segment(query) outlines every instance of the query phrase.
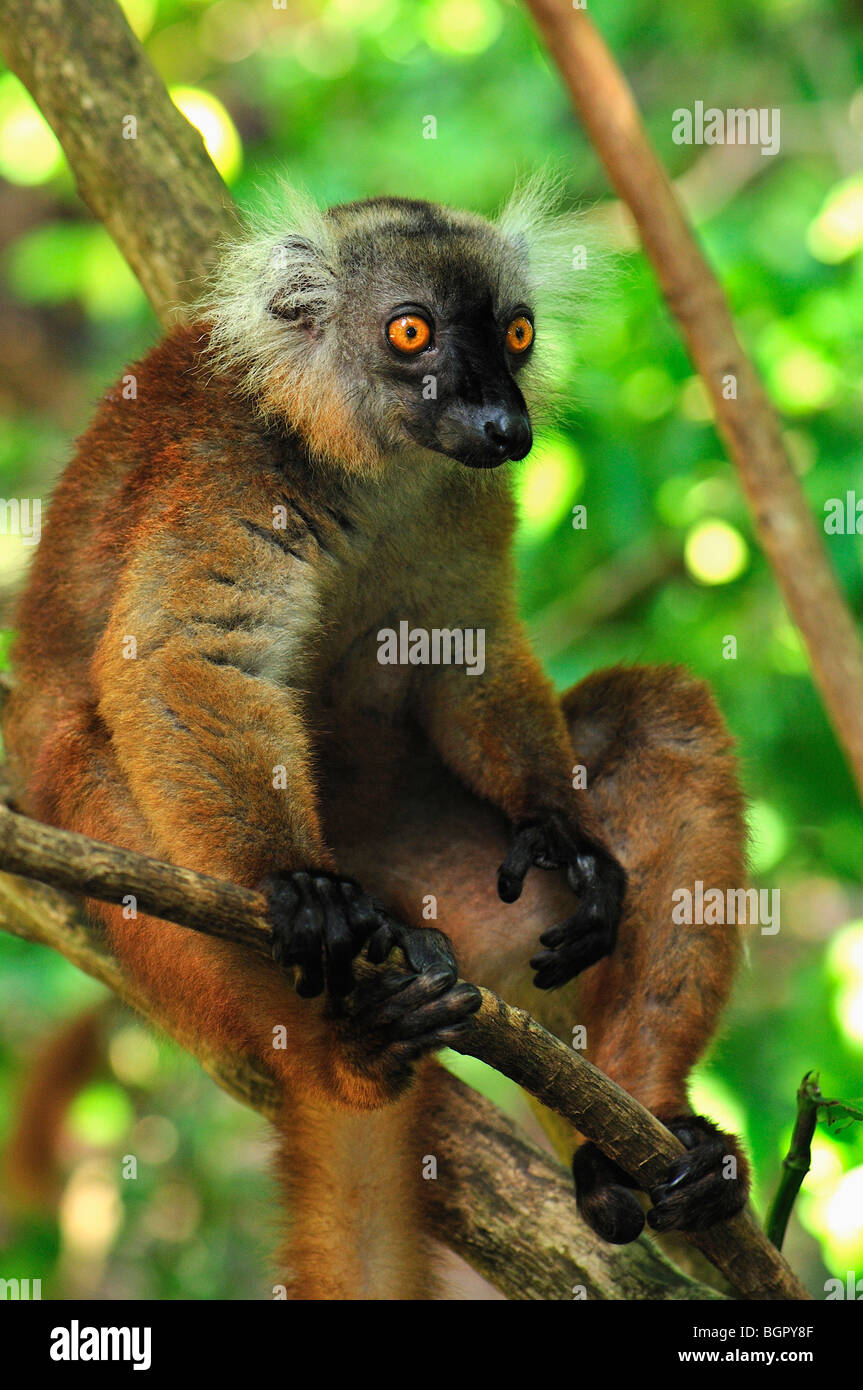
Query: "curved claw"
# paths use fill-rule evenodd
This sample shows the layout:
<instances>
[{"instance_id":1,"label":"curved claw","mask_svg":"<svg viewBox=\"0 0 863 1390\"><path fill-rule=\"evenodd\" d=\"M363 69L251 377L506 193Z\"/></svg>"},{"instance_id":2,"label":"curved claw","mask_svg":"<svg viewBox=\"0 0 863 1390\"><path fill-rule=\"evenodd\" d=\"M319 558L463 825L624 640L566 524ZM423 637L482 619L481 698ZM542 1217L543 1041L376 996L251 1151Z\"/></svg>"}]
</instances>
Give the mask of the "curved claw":
<instances>
[{"instance_id":1,"label":"curved claw","mask_svg":"<svg viewBox=\"0 0 863 1390\"><path fill-rule=\"evenodd\" d=\"M664 1122L688 1150L670 1165L665 1180L651 1188L649 1194L653 1205L647 1216L648 1225L658 1232L677 1230L693 1231L706 1229L734 1215L744 1207L748 1194L748 1167L736 1141L702 1116L683 1115Z\"/></svg>"}]
</instances>

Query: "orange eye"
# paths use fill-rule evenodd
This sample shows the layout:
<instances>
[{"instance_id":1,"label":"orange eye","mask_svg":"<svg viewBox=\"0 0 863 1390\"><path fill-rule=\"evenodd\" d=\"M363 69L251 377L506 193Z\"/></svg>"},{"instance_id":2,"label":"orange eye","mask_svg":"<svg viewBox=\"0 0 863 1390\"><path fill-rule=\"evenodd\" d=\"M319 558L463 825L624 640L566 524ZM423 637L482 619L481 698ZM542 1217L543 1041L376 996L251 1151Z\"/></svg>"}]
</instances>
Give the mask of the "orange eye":
<instances>
[{"instance_id":1,"label":"orange eye","mask_svg":"<svg viewBox=\"0 0 863 1390\"><path fill-rule=\"evenodd\" d=\"M507 346L510 351L517 354L524 352L531 345L534 335L533 325L524 315L520 315L512 320L507 330L506 339Z\"/></svg>"},{"instance_id":2,"label":"orange eye","mask_svg":"<svg viewBox=\"0 0 863 1390\"><path fill-rule=\"evenodd\" d=\"M423 350L431 341L431 329L429 323L418 314L403 314L392 320L387 327L387 336L389 341L398 351L408 354L415 354Z\"/></svg>"}]
</instances>

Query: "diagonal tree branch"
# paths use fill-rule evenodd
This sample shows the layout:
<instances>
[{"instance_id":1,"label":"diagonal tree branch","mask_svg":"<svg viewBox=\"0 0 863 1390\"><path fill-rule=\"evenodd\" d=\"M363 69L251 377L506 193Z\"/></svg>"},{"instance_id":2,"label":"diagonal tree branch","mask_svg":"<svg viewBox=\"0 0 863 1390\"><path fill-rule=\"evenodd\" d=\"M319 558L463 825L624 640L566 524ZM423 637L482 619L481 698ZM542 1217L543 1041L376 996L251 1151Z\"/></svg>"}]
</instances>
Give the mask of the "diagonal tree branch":
<instances>
[{"instance_id":1,"label":"diagonal tree branch","mask_svg":"<svg viewBox=\"0 0 863 1390\"><path fill-rule=\"evenodd\" d=\"M135 38L116 0L0 0L0 47L8 64L28 89L62 144L84 202L106 227L139 280L158 316L166 323L171 310L196 297L200 277L212 262L218 241L235 223L229 193L205 151L201 136L173 104L162 81Z\"/></svg>"},{"instance_id":2,"label":"diagonal tree branch","mask_svg":"<svg viewBox=\"0 0 863 1390\"><path fill-rule=\"evenodd\" d=\"M577 1218L569 1173L527 1138L519 1126L477 1093L447 1072L442 1075L441 1113L435 1136L440 1181L426 1185L434 1232L510 1300L570 1300L573 1288L580 1285L590 1299L705 1300L721 1297L712 1289L686 1277L648 1240L623 1249L607 1246ZM158 1028L171 1034L172 1019L160 1016L109 951L102 932L85 917L78 902L57 890L0 872L0 928L23 939L50 947L106 986ZM251 1059L209 1053L198 1038L195 1054L212 1079L235 1099L273 1120L279 1112L278 1088L270 1074Z\"/></svg>"},{"instance_id":3,"label":"diagonal tree branch","mask_svg":"<svg viewBox=\"0 0 863 1390\"><path fill-rule=\"evenodd\" d=\"M213 936L237 942L271 960L271 937L262 894L31 820L0 807L0 864L7 871L27 875L54 887L118 903L131 893L139 910ZM528 1014L510 1006L489 990L481 989L483 1003L468 1032L453 1048L485 1061L596 1142L646 1190L662 1180L668 1164L684 1149L655 1117L594 1066L547 1031ZM746 1298L804 1298L806 1293L749 1212L744 1212L720 1226L688 1237ZM361 958L357 962L358 973L375 969Z\"/></svg>"},{"instance_id":4,"label":"diagonal tree branch","mask_svg":"<svg viewBox=\"0 0 863 1390\"><path fill-rule=\"evenodd\" d=\"M573 103L616 189L633 214L662 289L712 399L719 428L737 466L757 531L792 618L802 633L811 658L815 680L859 790L863 794L863 647L783 444L779 424L756 370L739 343L723 290L701 252L667 176L649 142L630 88L588 15L565 0L525 0L572 97ZM736 378L736 399L727 399L722 387L727 377Z\"/></svg>"}]
</instances>

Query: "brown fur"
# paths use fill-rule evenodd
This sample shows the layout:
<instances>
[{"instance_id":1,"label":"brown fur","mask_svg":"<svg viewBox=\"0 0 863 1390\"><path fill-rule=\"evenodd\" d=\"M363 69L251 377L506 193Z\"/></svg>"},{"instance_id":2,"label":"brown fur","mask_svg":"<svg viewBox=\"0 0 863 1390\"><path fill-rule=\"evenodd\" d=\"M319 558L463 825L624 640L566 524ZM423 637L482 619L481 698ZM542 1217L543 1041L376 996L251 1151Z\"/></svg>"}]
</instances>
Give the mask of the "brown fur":
<instances>
[{"instance_id":1,"label":"brown fur","mask_svg":"<svg viewBox=\"0 0 863 1390\"><path fill-rule=\"evenodd\" d=\"M16 1107L14 1125L7 1141L2 1163L2 1189L5 1200L23 1209L49 1210L55 1205L61 1190L60 1156L63 1140L64 1122L71 1102L98 1070L102 1061L106 1015L111 1006L99 1005L68 1020L54 1031L32 1059L26 1084Z\"/></svg>"},{"instance_id":2,"label":"brown fur","mask_svg":"<svg viewBox=\"0 0 863 1390\"><path fill-rule=\"evenodd\" d=\"M513 523L510 499L498 476L477 476L440 456L395 460L386 482L313 468L297 439L266 422L220 372L200 370L207 332L201 325L176 331L135 368L137 401L110 392L57 489L18 624L17 687L5 717L5 735L19 806L38 818L249 885L276 868L337 866L418 927L424 894L438 899L437 925L453 939L463 976L496 989L568 1040L574 1023L587 1024L589 1057L660 1115L686 1110L686 1076L712 1032L729 987L738 946L735 929L671 926L671 891L700 878L714 888L742 883L742 811L727 737L706 689L678 670L600 672L556 703L514 610L509 546ZM291 1224L284 1253L293 1298L434 1297L432 1257L422 1232L423 1095L435 1066L426 1062L406 1095L348 1044L319 1000L299 1000L275 968L177 927L94 904L127 968L142 981L158 1011L202 1057L225 1050L249 1054L276 1073L285 1097L282 1171ZM527 963L541 931L574 910L562 875L532 872L518 903L504 906L495 895L495 871L505 854L509 823L539 801L593 827L619 854L631 880L617 951L550 997L533 989ZM406 617L421 627L485 627L487 672L475 680L456 668L381 667L376 660L376 632ZM584 759L590 792L573 793L569 769ZM273 537L272 507L288 504L289 529ZM290 1047L273 1050L273 1028L287 1028ZM287 790L274 789L273 768L287 768ZM138 642L135 660L122 655L129 635Z\"/></svg>"}]
</instances>

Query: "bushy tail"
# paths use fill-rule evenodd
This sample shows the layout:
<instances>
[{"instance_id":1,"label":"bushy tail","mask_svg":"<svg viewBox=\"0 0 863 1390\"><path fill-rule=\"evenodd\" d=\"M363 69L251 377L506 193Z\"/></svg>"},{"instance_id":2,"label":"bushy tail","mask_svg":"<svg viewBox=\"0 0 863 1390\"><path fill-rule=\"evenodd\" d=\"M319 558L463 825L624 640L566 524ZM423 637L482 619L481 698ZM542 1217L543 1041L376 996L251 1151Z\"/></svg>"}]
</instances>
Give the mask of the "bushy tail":
<instances>
[{"instance_id":1,"label":"bushy tail","mask_svg":"<svg viewBox=\"0 0 863 1390\"><path fill-rule=\"evenodd\" d=\"M99 1069L103 1058L106 1024L115 1007L114 1001L109 1000L67 1021L47 1039L34 1058L18 1106L17 1113L2 1161L4 1194L12 1205L29 1210L49 1210L55 1205L61 1191L61 1176L59 1158L65 1117L72 1101Z\"/></svg>"},{"instance_id":2,"label":"bushy tail","mask_svg":"<svg viewBox=\"0 0 863 1390\"><path fill-rule=\"evenodd\" d=\"M423 1229L422 1208L421 1144L416 1129L419 1086L401 1100L376 1111L352 1112L308 1101L291 1104L281 1127L277 1173L288 1217L287 1237L277 1253L280 1272L277 1277L290 1300L425 1300L439 1296L432 1271L432 1250Z\"/></svg>"}]
</instances>

